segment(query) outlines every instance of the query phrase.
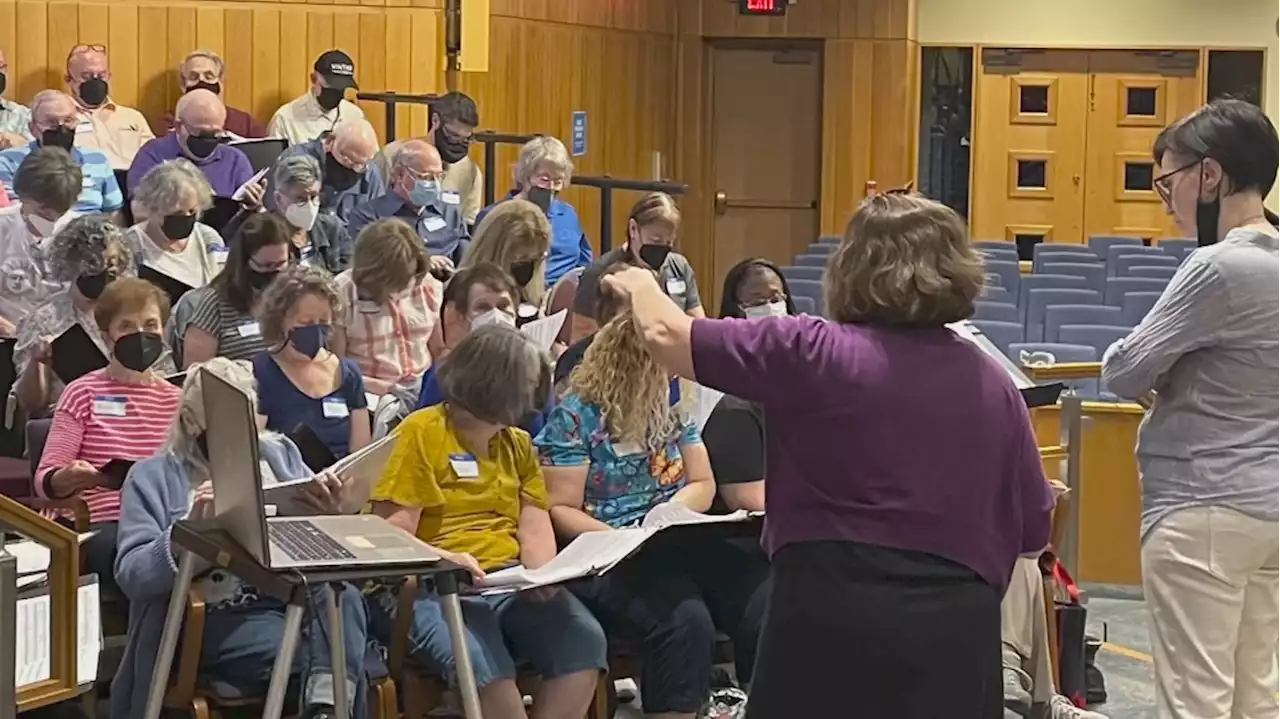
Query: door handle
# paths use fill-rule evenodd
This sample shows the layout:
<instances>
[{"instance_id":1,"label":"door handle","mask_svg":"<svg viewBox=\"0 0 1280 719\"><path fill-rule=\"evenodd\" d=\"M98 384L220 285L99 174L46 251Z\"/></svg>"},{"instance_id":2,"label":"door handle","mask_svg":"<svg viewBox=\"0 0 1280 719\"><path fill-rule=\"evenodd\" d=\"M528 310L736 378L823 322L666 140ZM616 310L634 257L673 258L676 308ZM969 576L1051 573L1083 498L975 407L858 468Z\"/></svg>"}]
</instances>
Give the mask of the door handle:
<instances>
[{"instance_id":1,"label":"door handle","mask_svg":"<svg viewBox=\"0 0 1280 719\"><path fill-rule=\"evenodd\" d=\"M714 211L716 215L722 215L726 214L729 204L727 194L722 190L715 192L714 199Z\"/></svg>"}]
</instances>

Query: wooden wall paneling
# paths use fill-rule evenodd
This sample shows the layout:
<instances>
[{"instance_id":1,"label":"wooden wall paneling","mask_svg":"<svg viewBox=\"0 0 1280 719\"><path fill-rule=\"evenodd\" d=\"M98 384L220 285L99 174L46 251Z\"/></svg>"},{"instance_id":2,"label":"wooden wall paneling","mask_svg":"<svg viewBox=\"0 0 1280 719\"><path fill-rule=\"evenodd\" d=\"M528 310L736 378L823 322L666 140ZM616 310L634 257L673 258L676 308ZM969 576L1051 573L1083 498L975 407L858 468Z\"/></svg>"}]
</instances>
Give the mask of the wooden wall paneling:
<instances>
[{"instance_id":1,"label":"wooden wall paneling","mask_svg":"<svg viewBox=\"0 0 1280 719\"><path fill-rule=\"evenodd\" d=\"M681 199L682 225L679 250L692 262L698 277L712 277L714 272L714 229L712 160L714 153L709 102L710 88L709 47L699 34L682 34L689 27L687 15L681 14L681 31L676 52L676 105L678 109L678 122L673 140L672 177L688 185L690 191ZM714 307L719 288L709 286L704 281L699 288L706 307Z\"/></svg>"},{"instance_id":2,"label":"wooden wall paneling","mask_svg":"<svg viewBox=\"0 0 1280 719\"><path fill-rule=\"evenodd\" d=\"M402 48L388 48L386 40L387 36L386 18L383 12L362 12L359 16L360 48L360 57L357 61L357 80L362 88L374 90L384 90L393 89L387 84L386 73L389 51L395 56L397 61L401 61L407 54L402 55ZM360 103L367 117L381 137L385 133L386 105L379 103Z\"/></svg>"},{"instance_id":3,"label":"wooden wall paneling","mask_svg":"<svg viewBox=\"0 0 1280 719\"><path fill-rule=\"evenodd\" d=\"M225 26L226 50L222 55L226 64L226 76L223 89L223 98L227 104L251 113L263 123L269 122L276 108L272 108L264 114L255 106L254 85L254 50L251 42L244 41L254 39L254 11L248 8L235 7L226 9L224 17Z\"/></svg>"},{"instance_id":4,"label":"wooden wall paneling","mask_svg":"<svg viewBox=\"0 0 1280 719\"><path fill-rule=\"evenodd\" d=\"M290 99L280 86L280 43L281 31L279 10L272 8L253 8L252 13L252 64L251 75L252 101L248 108L257 117L270 119L275 110Z\"/></svg>"},{"instance_id":5,"label":"wooden wall paneling","mask_svg":"<svg viewBox=\"0 0 1280 719\"><path fill-rule=\"evenodd\" d=\"M67 55L73 46L79 42L79 16L77 4L72 2L49 3L47 32L48 36L45 61L47 65L50 82L46 87L64 87L63 79L65 72Z\"/></svg>"},{"instance_id":6,"label":"wooden wall paneling","mask_svg":"<svg viewBox=\"0 0 1280 719\"><path fill-rule=\"evenodd\" d=\"M821 195L821 230L823 234L839 234L862 196L864 183L872 174L871 100L869 91L872 84L872 47L867 43L850 39L827 40L824 47L823 144Z\"/></svg>"},{"instance_id":7,"label":"wooden wall paneling","mask_svg":"<svg viewBox=\"0 0 1280 719\"><path fill-rule=\"evenodd\" d=\"M48 6L43 2L36 0L21 0L16 3L15 28L21 28L21 32L15 34L14 43L6 48L6 55L12 68L11 77L17 80L16 87L8 93L9 97L25 103L41 89L60 86L61 71L52 78L47 63L47 48Z\"/></svg>"},{"instance_id":8,"label":"wooden wall paneling","mask_svg":"<svg viewBox=\"0 0 1280 719\"><path fill-rule=\"evenodd\" d=\"M438 10L425 10L413 9L411 13L410 22L413 33L400 44L400 51L411 58L409 91L416 93L439 92L444 91L443 72L443 13ZM424 106L413 106L408 110L409 124L399 131L403 136L420 135L427 131L429 123L429 112Z\"/></svg>"},{"instance_id":9,"label":"wooden wall paneling","mask_svg":"<svg viewBox=\"0 0 1280 719\"><path fill-rule=\"evenodd\" d=\"M319 53L311 54L310 49L310 29L309 16L323 14L317 11L289 5L282 5L280 13L280 35L278 43L278 68L277 89L278 105L289 101L307 90L315 58ZM262 122L269 122L271 113L262 118ZM358 72L364 68L357 68ZM274 114L275 108L270 112Z\"/></svg>"},{"instance_id":10,"label":"wooden wall paneling","mask_svg":"<svg viewBox=\"0 0 1280 719\"><path fill-rule=\"evenodd\" d=\"M131 4L114 4L109 6L107 47L111 53L110 64L112 71L112 92L120 102L135 107L143 92L140 80L142 76L137 49L140 35L147 36L147 31L140 30L138 6ZM120 48L117 53L113 48Z\"/></svg>"},{"instance_id":11,"label":"wooden wall paneling","mask_svg":"<svg viewBox=\"0 0 1280 719\"><path fill-rule=\"evenodd\" d=\"M154 129L160 129L159 119L171 108L169 97L172 74L168 47L161 39L166 37L168 32L168 7L159 5L140 5L138 9L138 34L136 45L108 49L111 63L116 54L133 55L137 57L136 95L132 98L123 96L115 98L120 102L136 108L146 115Z\"/></svg>"}]
</instances>

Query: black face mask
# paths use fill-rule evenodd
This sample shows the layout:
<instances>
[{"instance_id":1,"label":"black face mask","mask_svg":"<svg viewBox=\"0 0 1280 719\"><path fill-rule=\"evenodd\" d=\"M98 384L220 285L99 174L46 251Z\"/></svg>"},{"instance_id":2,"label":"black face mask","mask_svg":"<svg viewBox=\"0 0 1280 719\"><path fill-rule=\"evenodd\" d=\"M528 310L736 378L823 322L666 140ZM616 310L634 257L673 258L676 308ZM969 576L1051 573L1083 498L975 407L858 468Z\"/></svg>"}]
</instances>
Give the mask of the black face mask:
<instances>
[{"instance_id":1,"label":"black face mask","mask_svg":"<svg viewBox=\"0 0 1280 719\"><path fill-rule=\"evenodd\" d=\"M1197 195L1196 217L1197 235L1198 246L1206 246L1218 243L1218 227L1220 218L1221 204L1220 187L1212 200L1207 201L1201 200L1199 192L1203 192L1203 162L1200 168L1200 189Z\"/></svg>"},{"instance_id":2,"label":"black face mask","mask_svg":"<svg viewBox=\"0 0 1280 719\"><path fill-rule=\"evenodd\" d=\"M666 245L646 244L640 246L638 254L640 259L653 270L658 271L664 263L672 248Z\"/></svg>"},{"instance_id":3,"label":"black face mask","mask_svg":"<svg viewBox=\"0 0 1280 719\"><path fill-rule=\"evenodd\" d=\"M221 83L211 83L200 81L187 88L185 92L189 92L196 89L204 89L209 91L219 96L221 92Z\"/></svg>"},{"instance_id":4,"label":"black face mask","mask_svg":"<svg viewBox=\"0 0 1280 719\"><path fill-rule=\"evenodd\" d=\"M0 73L0 95L4 92L7 86L7 78L5 73Z\"/></svg>"},{"instance_id":5,"label":"black face mask","mask_svg":"<svg viewBox=\"0 0 1280 719\"><path fill-rule=\"evenodd\" d=\"M256 290L261 290L267 287L280 273L279 271L265 272L260 271L249 268L248 273L249 284Z\"/></svg>"},{"instance_id":6,"label":"black face mask","mask_svg":"<svg viewBox=\"0 0 1280 719\"><path fill-rule=\"evenodd\" d=\"M93 77L83 82L80 86L78 93L81 100L87 107L96 107L102 104L107 98L109 91L109 86L106 80L99 77Z\"/></svg>"},{"instance_id":7,"label":"black face mask","mask_svg":"<svg viewBox=\"0 0 1280 719\"><path fill-rule=\"evenodd\" d=\"M527 193L528 200L539 207L545 214L549 212L550 207L555 195L554 191L546 188L538 187L531 187Z\"/></svg>"},{"instance_id":8,"label":"black face mask","mask_svg":"<svg viewBox=\"0 0 1280 719\"><path fill-rule=\"evenodd\" d=\"M191 155L199 159L204 159L210 156L214 152L221 141L218 136L211 134L203 134L199 135L189 135L186 140L186 146Z\"/></svg>"},{"instance_id":9,"label":"black face mask","mask_svg":"<svg viewBox=\"0 0 1280 719\"><path fill-rule=\"evenodd\" d=\"M197 219L197 215L179 214L165 215L161 223L161 230L165 237L171 240L177 240L189 237L194 229Z\"/></svg>"},{"instance_id":10,"label":"black face mask","mask_svg":"<svg viewBox=\"0 0 1280 719\"><path fill-rule=\"evenodd\" d=\"M331 153L327 153L325 159L324 184L339 191L344 191L356 185L359 181L361 174L339 162Z\"/></svg>"},{"instance_id":11,"label":"black face mask","mask_svg":"<svg viewBox=\"0 0 1280 719\"><path fill-rule=\"evenodd\" d=\"M536 261L529 260L513 264L510 268L511 275L519 287L523 287L529 283L533 277L535 269Z\"/></svg>"},{"instance_id":12,"label":"black face mask","mask_svg":"<svg viewBox=\"0 0 1280 719\"><path fill-rule=\"evenodd\" d=\"M71 151L74 144L75 136L75 129L59 125L59 126L43 130L40 137L41 146L48 147L59 147L69 152Z\"/></svg>"},{"instance_id":13,"label":"black face mask","mask_svg":"<svg viewBox=\"0 0 1280 719\"><path fill-rule=\"evenodd\" d=\"M109 273L104 271L97 274L89 275L83 275L77 278L75 282L78 290L84 297L90 300L97 300L101 295L109 283L114 279Z\"/></svg>"},{"instance_id":14,"label":"black face mask","mask_svg":"<svg viewBox=\"0 0 1280 719\"><path fill-rule=\"evenodd\" d=\"M443 161L447 164L454 164L468 156L470 141L454 141L445 131L442 126L435 133L435 145Z\"/></svg>"},{"instance_id":15,"label":"black face mask","mask_svg":"<svg viewBox=\"0 0 1280 719\"><path fill-rule=\"evenodd\" d=\"M325 112L331 111L338 106L343 98L344 93L343 89L325 87L320 90L317 96L317 102Z\"/></svg>"},{"instance_id":16,"label":"black face mask","mask_svg":"<svg viewBox=\"0 0 1280 719\"><path fill-rule=\"evenodd\" d=\"M129 334L116 340L113 352L115 358L122 366L135 372L143 372L150 368L160 357L165 349L163 339L160 334L142 331Z\"/></svg>"}]
</instances>

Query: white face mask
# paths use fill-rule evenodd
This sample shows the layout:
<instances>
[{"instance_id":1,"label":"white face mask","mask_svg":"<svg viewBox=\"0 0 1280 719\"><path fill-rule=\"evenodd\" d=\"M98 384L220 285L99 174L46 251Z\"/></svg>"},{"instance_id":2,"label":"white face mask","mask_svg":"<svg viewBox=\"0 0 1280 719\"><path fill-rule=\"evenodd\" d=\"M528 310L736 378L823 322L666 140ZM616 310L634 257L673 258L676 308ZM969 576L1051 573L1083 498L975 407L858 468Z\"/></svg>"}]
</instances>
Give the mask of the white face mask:
<instances>
[{"instance_id":1,"label":"white face mask","mask_svg":"<svg viewBox=\"0 0 1280 719\"><path fill-rule=\"evenodd\" d=\"M781 317L787 315L787 309L785 301L781 300L758 305L742 308L746 318L751 319L770 317Z\"/></svg>"},{"instance_id":2,"label":"white face mask","mask_svg":"<svg viewBox=\"0 0 1280 719\"><path fill-rule=\"evenodd\" d=\"M515 318L508 312L496 308L492 308L474 317L471 321L471 329L475 330L487 325L494 324L499 324L514 328L516 324Z\"/></svg>"},{"instance_id":3,"label":"white face mask","mask_svg":"<svg viewBox=\"0 0 1280 719\"><path fill-rule=\"evenodd\" d=\"M57 220L49 220L43 217L33 214L27 214L23 216L35 231L38 236L44 238L51 237L54 233L55 228L57 224Z\"/></svg>"},{"instance_id":4,"label":"white face mask","mask_svg":"<svg viewBox=\"0 0 1280 719\"><path fill-rule=\"evenodd\" d=\"M311 200L292 204L286 207L283 214L286 220L296 228L303 231L310 231L314 225L319 213L320 207L318 197Z\"/></svg>"}]
</instances>

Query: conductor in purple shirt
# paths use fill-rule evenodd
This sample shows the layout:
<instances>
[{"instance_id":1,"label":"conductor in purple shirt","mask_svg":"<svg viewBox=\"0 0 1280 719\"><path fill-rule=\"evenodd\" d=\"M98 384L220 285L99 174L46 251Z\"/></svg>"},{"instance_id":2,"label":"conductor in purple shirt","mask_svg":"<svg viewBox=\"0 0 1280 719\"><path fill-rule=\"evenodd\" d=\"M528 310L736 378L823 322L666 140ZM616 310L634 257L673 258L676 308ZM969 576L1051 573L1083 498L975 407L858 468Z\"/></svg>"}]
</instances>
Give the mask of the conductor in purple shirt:
<instances>
[{"instance_id":1,"label":"conductor in purple shirt","mask_svg":"<svg viewBox=\"0 0 1280 719\"><path fill-rule=\"evenodd\" d=\"M983 283L983 267L957 214L940 204L908 192L873 195L858 208L827 267L824 298L832 321L806 316L730 319L692 319L667 297L647 270L629 269L603 279L605 286L629 302L651 353L672 372L764 407L766 426L766 524L763 541L772 561L772 584L747 713L748 719L845 716L852 702L867 717L988 719L1002 715L1000 603L1017 556L1048 545L1053 497L1044 475L1027 409L1012 381L995 361L943 325L969 318Z\"/></svg>"}]
</instances>

